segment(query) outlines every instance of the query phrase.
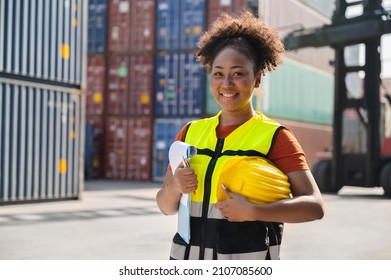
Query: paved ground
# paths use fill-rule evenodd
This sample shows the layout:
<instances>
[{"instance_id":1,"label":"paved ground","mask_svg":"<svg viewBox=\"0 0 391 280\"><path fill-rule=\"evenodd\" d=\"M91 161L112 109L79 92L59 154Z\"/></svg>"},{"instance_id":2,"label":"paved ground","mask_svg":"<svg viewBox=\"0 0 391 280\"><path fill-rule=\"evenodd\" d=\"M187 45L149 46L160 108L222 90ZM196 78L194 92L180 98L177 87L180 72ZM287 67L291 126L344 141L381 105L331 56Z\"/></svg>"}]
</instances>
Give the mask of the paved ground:
<instances>
[{"instance_id":1,"label":"paved ground","mask_svg":"<svg viewBox=\"0 0 391 280\"><path fill-rule=\"evenodd\" d=\"M163 260L168 258L170 242L176 228L176 216L164 216L158 210L154 199L159 183L137 183L105 181L86 181L86 188L81 199L68 201L10 205L0 206L0 260L36 259L71 260ZM281 259L329 259L350 259L354 260L365 259L391 259L391 200L382 198L382 190L378 188L369 189L353 187L344 187L338 195L325 195L326 214L323 220L301 224L286 224Z\"/></svg>"}]
</instances>

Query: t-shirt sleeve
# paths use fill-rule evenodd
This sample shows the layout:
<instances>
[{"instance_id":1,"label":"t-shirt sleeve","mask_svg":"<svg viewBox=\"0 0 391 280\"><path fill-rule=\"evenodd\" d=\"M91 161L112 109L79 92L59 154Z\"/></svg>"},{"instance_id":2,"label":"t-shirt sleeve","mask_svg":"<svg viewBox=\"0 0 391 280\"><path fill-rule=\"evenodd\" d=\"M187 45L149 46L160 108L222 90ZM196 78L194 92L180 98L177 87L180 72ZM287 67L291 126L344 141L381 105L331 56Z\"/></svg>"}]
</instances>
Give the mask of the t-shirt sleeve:
<instances>
[{"instance_id":1,"label":"t-shirt sleeve","mask_svg":"<svg viewBox=\"0 0 391 280\"><path fill-rule=\"evenodd\" d=\"M268 155L268 158L282 171L286 174L294 171L309 170L309 167L303 150L298 141L294 135L288 128L283 128L278 131Z\"/></svg>"},{"instance_id":2,"label":"t-shirt sleeve","mask_svg":"<svg viewBox=\"0 0 391 280\"><path fill-rule=\"evenodd\" d=\"M189 125L191 124L189 123L188 123L183 127L182 128L176 136L175 139L175 141L184 141L185 139L185 135Z\"/></svg>"}]
</instances>

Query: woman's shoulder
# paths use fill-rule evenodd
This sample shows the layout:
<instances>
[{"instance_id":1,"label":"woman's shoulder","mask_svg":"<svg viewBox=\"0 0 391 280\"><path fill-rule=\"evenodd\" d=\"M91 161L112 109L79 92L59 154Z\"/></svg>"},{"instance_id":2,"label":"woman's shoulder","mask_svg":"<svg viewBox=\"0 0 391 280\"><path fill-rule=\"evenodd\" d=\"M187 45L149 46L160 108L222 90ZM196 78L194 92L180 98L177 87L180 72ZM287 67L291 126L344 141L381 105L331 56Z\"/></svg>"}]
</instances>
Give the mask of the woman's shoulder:
<instances>
[{"instance_id":1,"label":"woman's shoulder","mask_svg":"<svg viewBox=\"0 0 391 280\"><path fill-rule=\"evenodd\" d=\"M309 168L305 155L304 151L301 146L299 142L295 136L292 131L285 127L283 127L277 131L272 147L269 153L268 158L272 161L286 174L293 171L304 170L308 170Z\"/></svg>"}]
</instances>

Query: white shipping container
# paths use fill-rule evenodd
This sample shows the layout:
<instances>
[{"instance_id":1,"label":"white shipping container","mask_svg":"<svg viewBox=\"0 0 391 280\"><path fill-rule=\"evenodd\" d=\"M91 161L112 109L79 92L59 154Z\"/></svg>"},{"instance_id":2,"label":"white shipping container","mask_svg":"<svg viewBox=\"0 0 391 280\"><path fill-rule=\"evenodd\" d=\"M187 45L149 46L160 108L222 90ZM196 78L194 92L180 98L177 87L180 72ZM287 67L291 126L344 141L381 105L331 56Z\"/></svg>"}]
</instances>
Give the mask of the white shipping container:
<instances>
[{"instance_id":1,"label":"white shipping container","mask_svg":"<svg viewBox=\"0 0 391 280\"><path fill-rule=\"evenodd\" d=\"M34 1L24 0L0 0L0 75L16 75L31 78L80 86L84 84L85 55L87 39L86 25L88 12L87 7L87 1L77 0L38 0Z\"/></svg>"}]
</instances>

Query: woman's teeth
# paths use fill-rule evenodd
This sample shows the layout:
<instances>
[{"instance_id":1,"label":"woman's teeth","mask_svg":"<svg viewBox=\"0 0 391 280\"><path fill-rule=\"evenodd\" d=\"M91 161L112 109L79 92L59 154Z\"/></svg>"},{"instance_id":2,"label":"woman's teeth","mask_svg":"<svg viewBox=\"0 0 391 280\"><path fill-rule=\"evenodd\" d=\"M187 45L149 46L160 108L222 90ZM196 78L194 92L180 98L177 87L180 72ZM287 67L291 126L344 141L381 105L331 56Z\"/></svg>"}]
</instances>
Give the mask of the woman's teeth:
<instances>
[{"instance_id":1,"label":"woman's teeth","mask_svg":"<svg viewBox=\"0 0 391 280\"><path fill-rule=\"evenodd\" d=\"M223 96L227 98L230 98L236 95L236 93L230 94L224 94L222 93Z\"/></svg>"}]
</instances>

